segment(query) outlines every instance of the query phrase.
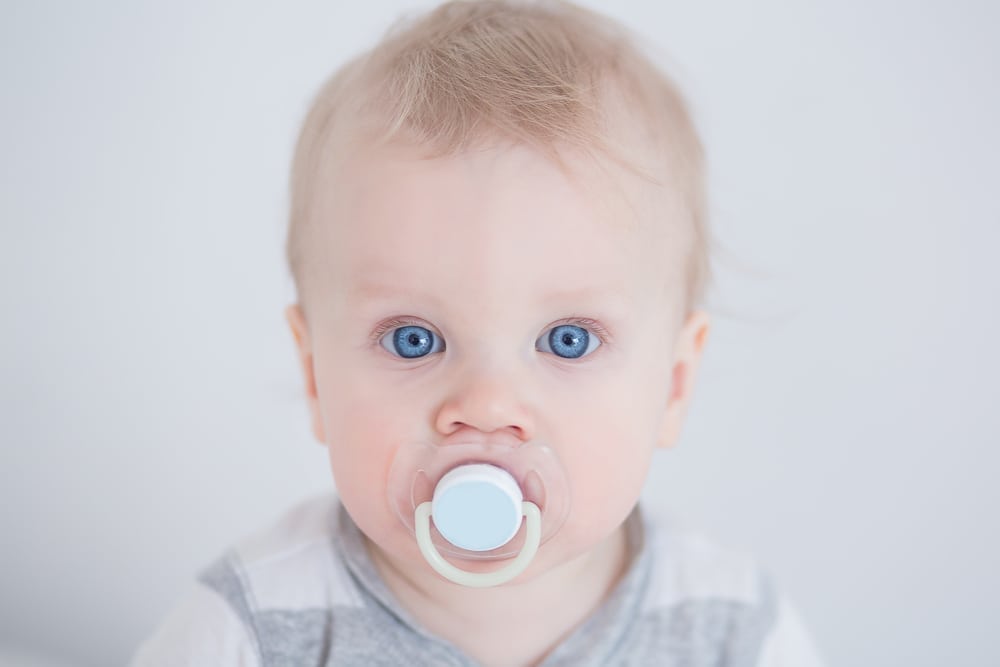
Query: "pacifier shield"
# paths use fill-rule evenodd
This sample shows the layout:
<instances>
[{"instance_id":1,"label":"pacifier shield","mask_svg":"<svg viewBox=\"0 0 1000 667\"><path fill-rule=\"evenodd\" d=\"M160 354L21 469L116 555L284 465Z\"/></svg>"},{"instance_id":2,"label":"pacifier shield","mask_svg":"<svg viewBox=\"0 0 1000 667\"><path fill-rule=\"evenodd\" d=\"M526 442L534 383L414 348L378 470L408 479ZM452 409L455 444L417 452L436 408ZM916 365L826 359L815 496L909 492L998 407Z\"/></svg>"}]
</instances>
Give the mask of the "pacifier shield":
<instances>
[{"instance_id":1,"label":"pacifier shield","mask_svg":"<svg viewBox=\"0 0 1000 667\"><path fill-rule=\"evenodd\" d=\"M427 504L429 535L434 548L444 555L476 560L508 559L522 552L528 535L522 503L529 502L539 510L539 545L551 539L563 524L569 512L571 497L569 482L558 458L550 447L538 441L523 442L518 445L476 442L441 445L417 441L400 446L391 464L386 485L387 500L402 524L416 537L415 512L423 504Z\"/></svg>"},{"instance_id":2,"label":"pacifier shield","mask_svg":"<svg viewBox=\"0 0 1000 667\"><path fill-rule=\"evenodd\" d=\"M431 514L435 526L442 536L457 547L477 552L488 551L504 545L516 535L521 524L523 495L515 479L506 471L499 467L487 464L467 464L455 468L442 477L434 491Z\"/></svg>"}]
</instances>

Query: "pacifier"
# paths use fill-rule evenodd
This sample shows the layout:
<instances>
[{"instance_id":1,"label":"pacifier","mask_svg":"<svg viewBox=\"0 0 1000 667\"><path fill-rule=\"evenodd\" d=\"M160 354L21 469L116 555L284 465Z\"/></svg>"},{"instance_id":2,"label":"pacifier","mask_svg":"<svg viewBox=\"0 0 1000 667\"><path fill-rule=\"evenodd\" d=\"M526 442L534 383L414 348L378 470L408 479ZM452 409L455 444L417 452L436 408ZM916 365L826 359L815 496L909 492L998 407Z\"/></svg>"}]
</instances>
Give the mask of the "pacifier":
<instances>
[{"instance_id":1,"label":"pacifier","mask_svg":"<svg viewBox=\"0 0 1000 667\"><path fill-rule=\"evenodd\" d=\"M542 544L552 537L565 521L570 505L569 485L561 465L551 448L534 441L515 446L477 443L442 445L416 443L400 448L391 466L387 488L390 504L401 521L413 535L423 556L435 571L453 582L470 587L495 586L511 580L526 569ZM514 559L500 569L482 573L463 570L446 560L445 556L474 560Z\"/></svg>"}]
</instances>

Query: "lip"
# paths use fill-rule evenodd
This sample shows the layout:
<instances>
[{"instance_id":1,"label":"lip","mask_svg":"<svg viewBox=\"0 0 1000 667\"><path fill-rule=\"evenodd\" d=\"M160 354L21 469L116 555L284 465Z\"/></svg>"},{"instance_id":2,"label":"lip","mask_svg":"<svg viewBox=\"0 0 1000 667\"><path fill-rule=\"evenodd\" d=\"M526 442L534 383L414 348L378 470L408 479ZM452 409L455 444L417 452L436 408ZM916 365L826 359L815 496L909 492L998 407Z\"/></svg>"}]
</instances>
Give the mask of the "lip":
<instances>
[{"instance_id":1,"label":"lip","mask_svg":"<svg viewBox=\"0 0 1000 667\"><path fill-rule=\"evenodd\" d=\"M450 435L436 444L440 447L447 447L464 444L503 447L518 449L525 441L510 433L500 432L488 434L473 430L464 430Z\"/></svg>"}]
</instances>

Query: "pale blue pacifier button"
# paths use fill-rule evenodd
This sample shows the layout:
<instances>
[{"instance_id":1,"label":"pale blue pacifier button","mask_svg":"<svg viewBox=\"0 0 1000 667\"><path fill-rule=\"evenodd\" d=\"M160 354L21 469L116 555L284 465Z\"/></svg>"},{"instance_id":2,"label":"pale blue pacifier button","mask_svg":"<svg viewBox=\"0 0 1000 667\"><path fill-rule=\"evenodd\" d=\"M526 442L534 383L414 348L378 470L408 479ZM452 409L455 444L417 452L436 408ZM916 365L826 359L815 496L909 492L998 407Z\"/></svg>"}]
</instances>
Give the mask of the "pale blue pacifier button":
<instances>
[{"instance_id":1,"label":"pale blue pacifier button","mask_svg":"<svg viewBox=\"0 0 1000 667\"><path fill-rule=\"evenodd\" d=\"M436 486L433 496L431 514L435 526L444 538L457 547L473 551L488 551L508 543L518 531L522 517L522 493L516 481L506 470L489 464L466 464L455 468L442 477Z\"/></svg>"}]
</instances>

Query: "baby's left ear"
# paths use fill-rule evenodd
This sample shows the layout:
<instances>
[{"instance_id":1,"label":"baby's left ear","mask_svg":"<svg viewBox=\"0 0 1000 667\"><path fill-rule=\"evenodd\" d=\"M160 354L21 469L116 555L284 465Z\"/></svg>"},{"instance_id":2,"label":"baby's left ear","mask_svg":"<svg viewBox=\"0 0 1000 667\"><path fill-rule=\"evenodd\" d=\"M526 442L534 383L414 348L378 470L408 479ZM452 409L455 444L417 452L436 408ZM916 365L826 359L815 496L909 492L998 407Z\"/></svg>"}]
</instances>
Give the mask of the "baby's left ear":
<instances>
[{"instance_id":1,"label":"baby's left ear","mask_svg":"<svg viewBox=\"0 0 1000 667\"><path fill-rule=\"evenodd\" d=\"M695 379L710 326L709 316L705 311L697 310L689 314L678 335L675 345L674 365L672 369L671 389L663 422L656 443L658 448L668 448L674 445L679 437L681 429L691 398Z\"/></svg>"}]
</instances>

